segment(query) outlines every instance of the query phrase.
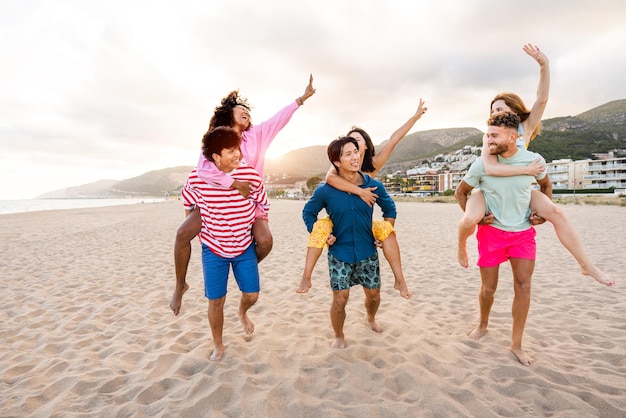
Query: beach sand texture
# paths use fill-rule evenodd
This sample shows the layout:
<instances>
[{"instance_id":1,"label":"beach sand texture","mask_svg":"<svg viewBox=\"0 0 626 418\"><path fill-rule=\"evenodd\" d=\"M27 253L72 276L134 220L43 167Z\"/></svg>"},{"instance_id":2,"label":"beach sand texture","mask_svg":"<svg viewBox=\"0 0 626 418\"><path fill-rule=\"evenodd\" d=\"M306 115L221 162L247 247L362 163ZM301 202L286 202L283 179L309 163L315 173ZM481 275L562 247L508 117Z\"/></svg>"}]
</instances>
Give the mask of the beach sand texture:
<instances>
[{"instance_id":1,"label":"beach sand texture","mask_svg":"<svg viewBox=\"0 0 626 418\"><path fill-rule=\"evenodd\" d=\"M580 275L574 260L558 242L550 224L538 226L538 258L533 281L532 301L524 339L525 349L537 362L528 368L518 363L509 351L513 288L510 267L504 264L487 335L477 342L466 336L477 323L479 278L475 237L469 238L470 268L462 269L456 262L456 225L462 213L456 204L399 202L397 226L405 274L415 298L404 301L394 289L391 271L381 253L382 291L378 320L385 330L379 335L364 325L363 291L352 288L345 326L347 349L330 349L333 335L329 317L330 293L325 252L317 266L309 294L295 294L303 267L307 234L301 218L302 201L272 201L270 224L274 237L274 250L260 266L262 293L249 314L256 327L253 338L246 341L237 316L239 293L231 278L225 309L224 337L227 348L221 364L208 361L212 344L203 289L199 245L195 242L181 314L176 318L168 306L174 284L172 251L175 232L184 216L181 202L0 215L0 341L0 417L14 416L345 417L497 417L626 417L626 207L570 205L562 206L578 230L592 259L619 281L612 289Z\"/></svg>"}]
</instances>

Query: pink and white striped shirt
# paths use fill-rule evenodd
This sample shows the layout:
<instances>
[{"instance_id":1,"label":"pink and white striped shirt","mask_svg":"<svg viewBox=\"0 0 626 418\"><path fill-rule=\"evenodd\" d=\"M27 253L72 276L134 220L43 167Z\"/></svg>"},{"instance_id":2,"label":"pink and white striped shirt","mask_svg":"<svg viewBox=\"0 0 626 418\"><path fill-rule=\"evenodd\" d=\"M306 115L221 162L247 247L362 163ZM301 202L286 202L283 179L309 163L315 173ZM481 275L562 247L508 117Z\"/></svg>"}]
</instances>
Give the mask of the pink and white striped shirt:
<instances>
[{"instance_id":1,"label":"pink and white striped shirt","mask_svg":"<svg viewBox=\"0 0 626 418\"><path fill-rule=\"evenodd\" d=\"M182 191L183 202L186 209L190 210L196 205L200 208L202 221L200 240L215 254L224 258L233 258L242 254L253 241L251 230L255 220L256 207L258 203L267 211L269 207L269 202L261 176L252 166L242 163L240 167L227 174L235 180L251 182L252 190L248 198L245 198L235 189L217 187L207 184L198 177L196 168L191 172Z\"/></svg>"}]
</instances>

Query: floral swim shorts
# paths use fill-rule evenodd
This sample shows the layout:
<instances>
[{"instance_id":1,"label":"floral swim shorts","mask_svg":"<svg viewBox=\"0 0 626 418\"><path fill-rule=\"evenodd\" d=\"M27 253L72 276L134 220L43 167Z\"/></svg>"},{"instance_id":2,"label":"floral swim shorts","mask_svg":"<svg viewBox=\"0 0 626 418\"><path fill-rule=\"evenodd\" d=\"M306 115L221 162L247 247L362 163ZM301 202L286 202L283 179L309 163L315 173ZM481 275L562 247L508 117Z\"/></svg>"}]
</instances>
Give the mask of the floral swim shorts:
<instances>
[{"instance_id":1,"label":"floral swim shorts","mask_svg":"<svg viewBox=\"0 0 626 418\"><path fill-rule=\"evenodd\" d=\"M330 286L333 291L347 290L356 285L360 285L367 289L380 289L381 283L378 254L376 251L372 256L360 261L356 263L349 263L340 260L329 253L328 258L330 282Z\"/></svg>"}]
</instances>

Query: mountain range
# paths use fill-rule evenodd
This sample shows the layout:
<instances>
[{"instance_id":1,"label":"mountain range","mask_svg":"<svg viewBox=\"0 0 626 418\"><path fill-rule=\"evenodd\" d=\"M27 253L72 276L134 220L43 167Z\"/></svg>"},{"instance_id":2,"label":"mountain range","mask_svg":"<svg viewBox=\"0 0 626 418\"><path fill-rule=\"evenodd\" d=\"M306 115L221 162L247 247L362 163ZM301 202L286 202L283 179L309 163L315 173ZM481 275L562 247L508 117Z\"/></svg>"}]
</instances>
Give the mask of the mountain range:
<instances>
[{"instance_id":1,"label":"mountain range","mask_svg":"<svg viewBox=\"0 0 626 418\"><path fill-rule=\"evenodd\" d=\"M529 150L542 154L547 161L569 158L574 160L585 159L595 159L594 153L604 153L616 149L626 149L626 99L609 102L575 116L558 117L542 121L543 129L541 135L529 145ZM148 172L136 177L120 181L116 180L102 180L92 183L52 191L41 195L36 198L90 198L145 197L177 195L193 166L179 166ZM483 132L475 128L450 128L415 132L408 135L399 143L388 161L379 174L384 175L400 170L405 171L425 161L430 161L437 155L453 152L467 145L481 145ZM267 159L265 173L269 184L292 184L298 181L304 181L313 176L324 176L330 166L326 154L326 145L306 147L288 152L275 159ZM375 147L380 150L385 141Z\"/></svg>"}]
</instances>

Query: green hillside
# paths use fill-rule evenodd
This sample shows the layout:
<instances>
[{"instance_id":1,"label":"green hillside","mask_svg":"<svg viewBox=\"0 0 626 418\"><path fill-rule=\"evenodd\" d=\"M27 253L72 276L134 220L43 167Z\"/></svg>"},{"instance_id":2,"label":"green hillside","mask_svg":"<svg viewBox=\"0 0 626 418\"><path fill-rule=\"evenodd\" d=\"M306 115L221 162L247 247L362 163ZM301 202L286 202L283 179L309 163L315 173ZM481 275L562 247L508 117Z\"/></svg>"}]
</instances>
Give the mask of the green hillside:
<instances>
[{"instance_id":1,"label":"green hillside","mask_svg":"<svg viewBox=\"0 0 626 418\"><path fill-rule=\"evenodd\" d=\"M560 159L594 159L594 153L605 153L612 150L626 150L626 100L617 100L602 105L575 116L568 116L543 120L543 132L530 145L529 149L541 154L549 161ZM456 151L467 145L481 145L483 133L476 128L452 128L417 132L407 135L398 145L384 168L379 172L382 176L399 170L405 171L437 155ZM110 180L50 192L41 196L66 198L77 197L158 196L178 194L193 166L183 166L152 171L133 178L117 182ZM265 174L271 176L271 183L291 183L312 177L325 175L329 165L326 154L326 146L313 146L292 151L274 160L267 159ZM378 149L385 144L376 145Z\"/></svg>"},{"instance_id":2,"label":"green hillside","mask_svg":"<svg viewBox=\"0 0 626 418\"><path fill-rule=\"evenodd\" d=\"M594 159L594 153L604 153L616 149L626 149L626 100L616 100L575 116L555 118L543 121L543 132L529 146L530 150L542 154L547 161L566 158L575 160L582 159Z\"/></svg>"}]
</instances>

